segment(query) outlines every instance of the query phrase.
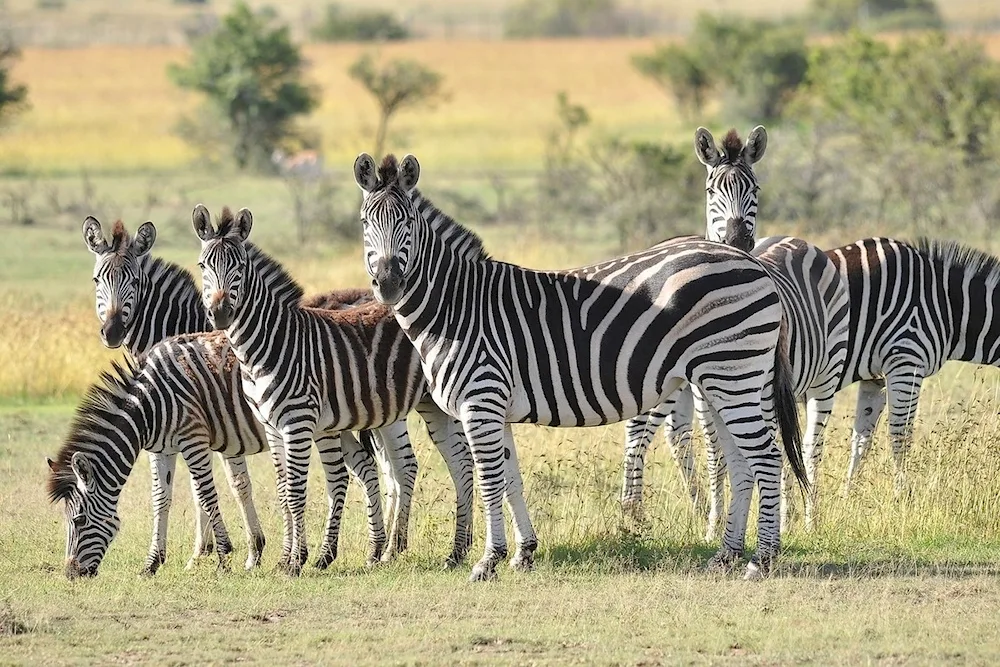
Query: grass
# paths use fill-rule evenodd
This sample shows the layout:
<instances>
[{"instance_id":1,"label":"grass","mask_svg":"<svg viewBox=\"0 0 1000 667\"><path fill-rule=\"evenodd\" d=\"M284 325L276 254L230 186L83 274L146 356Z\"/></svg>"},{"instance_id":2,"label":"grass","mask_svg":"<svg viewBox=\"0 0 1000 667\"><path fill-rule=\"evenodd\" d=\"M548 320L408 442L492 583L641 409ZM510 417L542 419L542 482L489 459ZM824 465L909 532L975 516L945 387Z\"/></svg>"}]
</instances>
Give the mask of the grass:
<instances>
[{"instance_id":1,"label":"grass","mask_svg":"<svg viewBox=\"0 0 1000 667\"><path fill-rule=\"evenodd\" d=\"M621 426L578 430L516 427L529 505L542 544L536 571L526 576L504 571L499 582L481 586L465 583L466 569L444 573L439 568L449 544L451 489L441 462L421 431L414 441L420 467L409 551L399 561L370 572L363 569L364 543L360 494L351 488L339 559L328 573L309 569L299 581L272 574L279 528L269 461L263 456L251 460L257 503L270 542L262 571L217 573L211 561L188 573L182 569L192 543L193 517L186 483L177 483L166 565L153 580L138 577L149 535L148 465L142 456L120 501L123 526L96 580L67 582L61 572L64 532L61 512L43 498L44 456L55 453L71 417L71 404L0 409L0 653L13 662L122 662L441 663L722 663L993 662L999 657L1000 633L994 619L1000 611L1000 484L997 451L979 444L995 441L1000 425L995 413L1000 373L954 365L928 384L920 409L910 499L893 501L886 444L881 436L854 495L844 500L837 493L846 458L849 394L839 398L821 478L822 522L815 534L792 530L776 576L757 585L701 572L713 548L698 542L701 525L689 512L674 467L662 445L650 458L646 521L640 527L621 520L617 504ZM322 485L315 466L310 484L307 528L315 545L323 512ZM234 563L242 562L241 533L233 500L223 493L223 511L238 547ZM482 550L481 517L477 517L475 554Z\"/></svg>"}]
</instances>

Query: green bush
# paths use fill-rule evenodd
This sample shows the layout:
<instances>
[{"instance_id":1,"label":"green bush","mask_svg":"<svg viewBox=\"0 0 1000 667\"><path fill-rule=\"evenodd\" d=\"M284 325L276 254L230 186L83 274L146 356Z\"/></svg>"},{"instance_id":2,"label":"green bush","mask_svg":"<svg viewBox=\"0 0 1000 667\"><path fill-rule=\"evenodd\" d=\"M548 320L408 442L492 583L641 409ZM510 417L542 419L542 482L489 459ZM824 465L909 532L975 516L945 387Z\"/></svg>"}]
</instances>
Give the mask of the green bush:
<instances>
[{"instance_id":1,"label":"green bush","mask_svg":"<svg viewBox=\"0 0 1000 667\"><path fill-rule=\"evenodd\" d=\"M640 35L646 33L646 21L636 15L631 15L620 7L617 0L522 0L507 11L504 18L504 35L509 38L554 37L578 37L582 36L601 37L624 35Z\"/></svg>"},{"instance_id":2,"label":"green bush","mask_svg":"<svg viewBox=\"0 0 1000 667\"><path fill-rule=\"evenodd\" d=\"M845 31L857 27L864 27L876 30L895 30L939 28L943 27L943 21L937 6L934 0L813 0L811 6L812 22L822 30Z\"/></svg>"},{"instance_id":3,"label":"green bush","mask_svg":"<svg viewBox=\"0 0 1000 667\"><path fill-rule=\"evenodd\" d=\"M395 41L408 39L411 35L408 29L393 14L384 11L363 9L357 10L347 10L336 4L328 4L323 17L310 31L314 39L327 42L354 41Z\"/></svg>"}]
</instances>

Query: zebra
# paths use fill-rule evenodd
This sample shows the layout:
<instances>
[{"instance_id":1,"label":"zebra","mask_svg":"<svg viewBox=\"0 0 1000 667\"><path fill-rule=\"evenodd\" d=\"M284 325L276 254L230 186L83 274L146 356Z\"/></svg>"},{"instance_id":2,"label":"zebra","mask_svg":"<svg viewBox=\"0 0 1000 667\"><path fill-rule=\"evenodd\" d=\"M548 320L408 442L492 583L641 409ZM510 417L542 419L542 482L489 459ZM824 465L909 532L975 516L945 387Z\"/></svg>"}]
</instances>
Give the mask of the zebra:
<instances>
[{"instance_id":1,"label":"zebra","mask_svg":"<svg viewBox=\"0 0 1000 667\"><path fill-rule=\"evenodd\" d=\"M115 348L124 345L134 359L146 355L155 343L177 334L207 331L212 329L190 272L176 265L149 255L156 238L155 226L150 221L140 225L133 239L120 220L113 225L110 243L105 239L100 222L89 216L83 224L84 241L95 257L94 278L97 316L101 322L101 339L108 348ZM153 535L142 573L154 574L165 560L167 522L172 499L172 487L177 451L169 449L150 453L153 509ZM227 457L220 450L219 455L244 519L248 549L246 568L250 569L258 565L265 540L252 499L252 487L244 456ZM194 552L187 566L192 567L198 558L212 552L213 527L208 514L200 509L197 490L211 483L210 443L206 442L201 451L185 448L196 508L196 535ZM344 437L345 454L348 465L365 487L367 505L371 514L380 500L371 454L350 435ZM310 299L309 303L318 307L339 307L356 302L364 296L356 290L339 293L327 293ZM205 416L206 410L192 409L180 415L180 422L201 419L223 419L222 415ZM237 415L230 429L251 438L258 436L255 428L239 422ZM410 444L404 432L393 444L406 452Z\"/></svg>"},{"instance_id":2,"label":"zebra","mask_svg":"<svg viewBox=\"0 0 1000 667\"><path fill-rule=\"evenodd\" d=\"M414 408L422 416L448 466L456 486L458 505L454 548L445 564L455 566L462 562L471 544L472 455L462 432L426 396L426 387L417 356L387 308L378 304L349 311L324 311L301 306L302 289L277 262L247 240L252 226L252 213L243 208L235 216L225 207L216 228L207 209L199 203L191 215L195 232L201 240L202 299L216 327L226 332L240 366L244 394L257 418L264 424L276 473L286 524L291 526L293 544L288 573L298 575L303 563L295 558L304 540L304 506L311 439L315 433L376 428L401 421ZM511 497L520 497L521 479L511 480Z\"/></svg>"},{"instance_id":3,"label":"zebra","mask_svg":"<svg viewBox=\"0 0 1000 667\"><path fill-rule=\"evenodd\" d=\"M923 380L937 372L949 359L1000 367L1000 259L957 243L918 239L914 244L876 236L828 251L850 293L850 330L846 366L840 388L860 381L851 444L851 452L844 489L847 493L870 447L874 430L888 402L888 426L894 469L894 487L897 495L906 491L906 458L913 439L913 423Z\"/></svg>"},{"instance_id":4,"label":"zebra","mask_svg":"<svg viewBox=\"0 0 1000 667\"><path fill-rule=\"evenodd\" d=\"M380 166L364 152L354 162L355 179L363 194L361 209L365 264L377 299L389 307L417 351L435 403L461 421L473 451L487 523L485 554L472 570L472 581L496 577L496 565L507 557L501 494L519 467L510 422L528 422L559 426L586 426L621 421L657 406L687 379L702 385L718 423L735 491L722 547L709 566L729 569L742 554L753 484L760 488L759 548L747 568L748 579L764 575L781 546L776 514L781 456L773 435L775 410L790 462L801 484L806 484L800 456L798 424L781 337L782 311L774 283L758 261L735 249L689 237L667 241L650 249L573 271L541 272L489 259L479 237L436 209L416 188L421 167L415 157L386 156ZM530 570L538 543L525 508L513 510L516 550L510 565Z\"/></svg>"},{"instance_id":5,"label":"zebra","mask_svg":"<svg viewBox=\"0 0 1000 667\"><path fill-rule=\"evenodd\" d=\"M758 258L775 281L788 324L788 344L795 395L807 403L807 426L804 438L804 460L810 491L806 499L805 521L807 528L813 528L816 500L816 470L822 455L824 432L845 365L847 352L849 317L848 291L834 263L815 245L790 237L770 237L756 242L756 220L759 186L753 167L763 156L768 142L765 128L759 125L750 132L745 145L735 130L729 130L718 148L709 130L699 126L695 134L696 158L706 167L706 238L738 248ZM676 404L666 403L627 424L623 504L634 512L641 506L644 453L657 425L678 403L684 406L697 403L699 420L708 439L709 497L710 505L706 541L713 541L722 507L724 466L706 408L698 398L696 388L686 386L675 398ZM668 436L668 442L690 442L690 411L683 407L680 415L674 418L674 427L681 426L685 432ZM693 473L690 445L677 460L687 480ZM782 491L782 529L787 528L787 493ZM689 488L698 488L689 481Z\"/></svg>"},{"instance_id":6,"label":"zebra","mask_svg":"<svg viewBox=\"0 0 1000 667\"><path fill-rule=\"evenodd\" d=\"M194 492L201 510L207 514L214 534L220 569L227 568L231 546L219 513L216 491L210 475L194 475L203 467L210 469L210 451L229 457L254 455L267 449L263 427L257 422L243 398L236 359L224 334L211 332L170 337L136 360L126 358L125 366L117 363L87 392L56 461L49 460L51 501L66 500L67 524L67 576L94 575L120 525L116 510L119 493L131 471L140 450L171 454L182 453L192 469ZM336 434L324 434L316 440L326 477L328 497L327 523L316 566L325 569L336 557L340 521L348 480L344 455L357 458L360 447L352 437L344 438L344 451ZM360 467L364 486L375 491L366 495L370 547L369 564L378 560L387 542L378 490L378 481L373 466ZM169 487L173 469L168 469L163 480L153 479ZM165 557L159 553L151 568L153 573ZM80 532L86 525L92 529L84 537ZM256 545L257 559L263 545Z\"/></svg>"}]
</instances>

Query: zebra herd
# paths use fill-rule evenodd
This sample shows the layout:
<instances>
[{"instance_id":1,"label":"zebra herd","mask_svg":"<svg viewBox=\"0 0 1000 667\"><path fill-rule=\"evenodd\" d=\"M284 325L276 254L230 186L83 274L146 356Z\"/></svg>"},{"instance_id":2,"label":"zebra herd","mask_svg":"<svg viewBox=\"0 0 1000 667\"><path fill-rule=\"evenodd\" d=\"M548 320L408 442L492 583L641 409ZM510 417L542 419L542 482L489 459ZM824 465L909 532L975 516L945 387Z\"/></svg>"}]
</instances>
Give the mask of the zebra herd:
<instances>
[{"instance_id":1,"label":"zebra herd","mask_svg":"<svg viewBox=\"0 0 1000 667\"><path fill-rule=\"evenodd\" d=\"M244 519L250 569L259 564L265 540L255 509L245 456L268 451L274 466L284 529L280 568L297 575L306 563L305 498L312 443L318 450L327 492L327 525L314 565L324 569L336 558L339 526L350 474L365 488L371 564L403 551L417 470L405 418L416 410L446 463L455 487L455 534L446 565L461 565L472 543L473 477L478 479L486 526L485 553L472 569L472 580L490 579L507 556L503 502L511 509L515 541L510 567L531 570L538 542L526 504L511 423L586 426L626 421L623 509L640 513L645 450L660 424L697 508L710 509L706 539L715 541L723 500L723 477L727 471L732 491L720 546L708 568L731 572L742 559L753 489L758 489L758 548L744 570L748 580L765 576L778 556L791 473L806 491L806 525L815 523L817 470L835 392L860 381L847 485L856 476L886 403L897 488L905 487L905 462L921 383L950 359L1000 365L1000 260L956 244L871 238L827 252L793 237L755 238L759 185L753 168L766 150L766 131L758 125L744 142L731 130L719 145L703 127L696 132L695 151L707 170L707 237L676 237L648 249L571 271L537 271L491 259L477 236L435 207L417 188L421 167L415 158L358 156L353 173L363 196L359 219L371 290L342 290L304 299L303 290L279 263L251 243L252 213L225 209L214 224L204 205L193 209L193 227L200 241L201 291L187 271L149 255L157 233L148 221L130 235L119 221L107 240L98 220L87 218L82 235L95 260L94 280L101 339L108 348L124 345L130 354L88 390L56 460L49 460L49 497L65 503L67 576L95 575L119 527L118 499L141 450L148 451L152 479L153 533L143 572L153 574L163 562L176 456L185 458L197 507L194 560L214 552L224 567L233 548L219 509L211 458L218 453ZM706 436L709 489L706 495L694 470L690 431L695 413ZM796 402L806 403L807 427L800 433ZM387 490L384 514L378 475Z\"/></svg>"}]
</instances>

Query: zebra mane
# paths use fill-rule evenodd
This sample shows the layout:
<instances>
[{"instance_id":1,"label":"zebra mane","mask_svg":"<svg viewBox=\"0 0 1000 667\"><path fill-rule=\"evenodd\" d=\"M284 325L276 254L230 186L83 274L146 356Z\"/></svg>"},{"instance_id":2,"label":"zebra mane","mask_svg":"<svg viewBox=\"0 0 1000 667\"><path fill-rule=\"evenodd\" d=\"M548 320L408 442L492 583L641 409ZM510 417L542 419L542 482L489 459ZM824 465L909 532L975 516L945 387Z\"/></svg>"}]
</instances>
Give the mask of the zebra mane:
<instances>
[{"instance_id":1,"label":"zebra mane","mask_svg":"<svg viewBox=\"0 0 1000 667\"><path fill-rule=\"evenodd\" d=\"M140 258L141 263L144 259L147 264L139 264L149 277L151 284L159 285L163 292L172 292L175 285L186 294L190 293L200 299L200 291L191 272L187 269L179 265L159 257L152 257L147 254Z\"/></svg>"},{"instance_id":2,"label":"zebra mane","mask_svg":"<svg viewBox=\"0 0 1000 667\"><path fill-rule=\"evenodd\" d=\"M71 465L72 456L78 452L92 453L95 447L93 433L105 433L108 429L108 415L116 415L123 409L130 395L138 365L127 358L123 364L113 360L111 370L102 372L101 379L90 387L79 405L67 436L53 463L47 483L48 496L51 502L69 499L76 487L76 477Z\"/></svg>"},{"instance_id":3,"label":"zebra mane","mask_svg":"<svg viewBox=\"0 0 1000 667\"><path fill-rule=\"evenodd\" d=\"M270 256L252 243L246 241L245 245L249 262L253 268L257 272L279 304L283 306L298 307L304 295L304 290L287 271L280 262Z\"/></svg>"},{"instance_id":4,"label":"zebra mane","mask_svg":"<svg viewBox=\"0 0 1000 667\"><path fill-rule=\"evenodd\" d=\"M474 232L460 224L439 209L415 187L411 195L414 205L419 213L429 225L437 237L446 245L455 250L456 254L463 259L473 261L491 259L486 251L481 238Z\"/></svg>"},{"instance_id":5,"label":"zebra mane","mask_svg":"<svg viewBox=\"0 0 1000 667\"><path fill-rule=\"evenodd\" d=\"M1000 259L983 251L952 241L943 241L921 237L916 240L915 246L918 251L932 261L940 262L947 266L959 268L972 272L987 282L1000 283Z\"/></svg>"},{"instance_id":6,"label":"zebra mane","mask_svg":"<svg viewBox=\"0 0 1000 667\"><path fill-rule=\"evenodd\" d=\"M744 148L743 142L735 128L731 128L722 139L721 145L722 151L725 155L726 162L733 163L738 161L742 161L742 152Z\"/></svg>"}]
</instances>

